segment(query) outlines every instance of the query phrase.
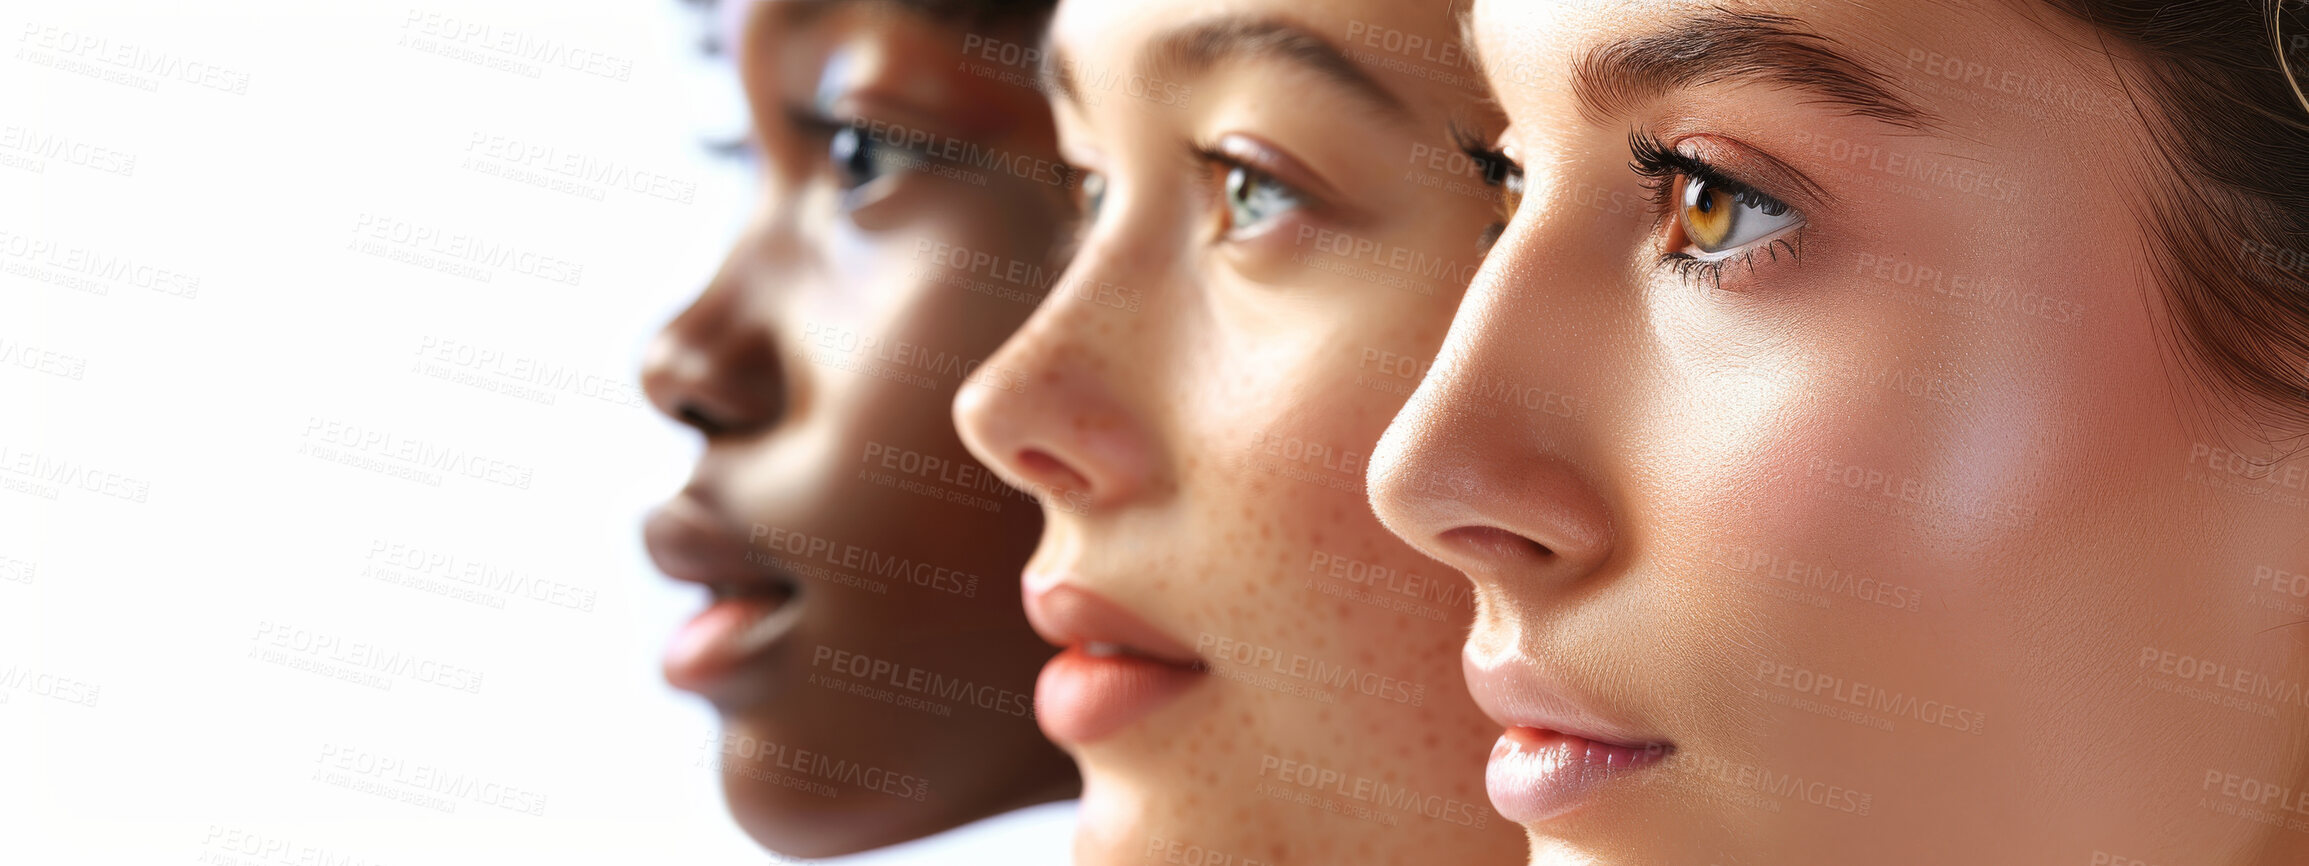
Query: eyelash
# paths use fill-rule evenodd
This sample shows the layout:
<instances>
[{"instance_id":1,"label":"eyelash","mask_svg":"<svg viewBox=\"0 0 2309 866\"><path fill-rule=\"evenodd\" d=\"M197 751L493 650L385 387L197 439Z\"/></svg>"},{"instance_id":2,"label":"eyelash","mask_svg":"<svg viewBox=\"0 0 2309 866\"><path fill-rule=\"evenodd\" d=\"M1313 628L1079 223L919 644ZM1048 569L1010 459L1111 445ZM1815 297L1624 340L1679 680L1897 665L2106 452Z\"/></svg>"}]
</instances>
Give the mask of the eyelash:
<instances>
[{"instance_id":1,"label":"eyelash","mask_svg":"<svg viewBox=\"0 0 2309 866\"><path fill-rule=\"evenodd\" d=\"M1228 171L1242 170L1262 183L1286 190L1298 203L1301 212L1312 213L1319 209L1320 201L1297 185L1282 180L1272 173L1224 151L1216 143L1198 142L1189 143L1186 156L1192 163L1201 183L1200 189L1209 190L1223 186ZM1221 208L1225 207L1223 190L1217 200ZM1241 227L1230 225L1230 232Z\"/></svg>"},{"instance_id":2,"label":"eyelash","mask_svg":"<svg viewBox=\"0 0 2309 866\"><path fill-rule=\"evenodd\" d=\"M1639 130L1629 133L1630 168L1643 178L1643 185L1650 192L1657 225L1677 218L1674 199L1679 191L1674 181L1678 176L1731 193L1736 201L1777 215L1793 209L1780 199L1735 179L1705 161L1673 149L1646 132ZM1705 279L1720 290L1723 268L1728 263L1745 264L1752 272L1757 254L1762 253L1777 261L1779 249L1785 248L1792 262L1800 256L1802 229L1800 225L1793 232L1747 248L1735 254L1715 259L1704 259L1679 251L1668 251L1661 260L1689 284Z\"/></svg>"},{"instance_id":3,"label":"eyelash","mask_svg":"<svg viewBox=\"0 0 2309 866\"><path fill-rule=\"evenodd\" d=\"M1507 224L1520 204L1523 172L1504 152L1489 145L1487 137L1454 120L1449 129L1453 142L1480 170L1484 184L1499 191L1501 198L1496 204L1499 219L1485 229L1479 241L1479 250L1487 253L1503 234Z\"/></svg>"},{"instance_id":4,"label":"eyelash","mask_svg":"<svg viewBox=\"0 0 2309 866\"><path fill-rule=\"evenodd\" d=\"M1781 200L1733 178L1703 160L1675 150L1641 130L1630 133L1631 169L1643 178L1655 213L1655 225L1675 218L1675 178L1680 176L1730 192L1738 201L1776 214L1793 209ZM1486 137L1454 122L1450 132L1459 149L1481 169L1486 184L1501 191L1500 220L1485 230L1480 246L1486 251L1495 244L1517 209L1522 172L1502 150L1489 145ZM1796 231L1725 258L1703 259L1675 250L1663 255L1663 262L1689 284L1705 279L1720 289L1723 265L1734 260L1753 269L1755 256L1760 252L1777 261L1780 248L1785 248L1793 262L1801 252L1801 226Z\"/></svg>"}]
</instances>

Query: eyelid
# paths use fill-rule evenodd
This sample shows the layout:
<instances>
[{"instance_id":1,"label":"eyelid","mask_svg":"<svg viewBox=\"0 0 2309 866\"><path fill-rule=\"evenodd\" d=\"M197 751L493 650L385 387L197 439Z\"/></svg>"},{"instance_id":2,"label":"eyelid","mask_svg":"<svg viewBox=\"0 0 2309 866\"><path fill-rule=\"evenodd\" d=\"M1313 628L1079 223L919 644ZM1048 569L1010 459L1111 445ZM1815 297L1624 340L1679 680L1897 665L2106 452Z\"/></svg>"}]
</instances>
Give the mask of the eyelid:
<instances>
[{"instance_id":1,"label":"eyelid","mask_svg":"<svg viewBox=\"0 0 2309 866\"><path fill-rule=\"evenodd\" d=\"M1774 198L1807 215L1837 203L1837 199L1807 175L1761 150L1727 137L1713 134L1697 134L1666 142L1667 149L1711 168L1718 175L1717 180L1725 181Z\"/></svg>"},{"instance_id":2,"label":"eyelid","mask_svg":"<svg viewBox=\"0 0 2309 866\"><path fill-rule=\"evenodd\" d=\"M1337 190L1292 157L1253 137L1240 133L1229 133L1219 137L1211 148L1214 152L1249 168L1265 174L1295 189L1326 198L1337 198Z\"/></svg>"}]
</instances>

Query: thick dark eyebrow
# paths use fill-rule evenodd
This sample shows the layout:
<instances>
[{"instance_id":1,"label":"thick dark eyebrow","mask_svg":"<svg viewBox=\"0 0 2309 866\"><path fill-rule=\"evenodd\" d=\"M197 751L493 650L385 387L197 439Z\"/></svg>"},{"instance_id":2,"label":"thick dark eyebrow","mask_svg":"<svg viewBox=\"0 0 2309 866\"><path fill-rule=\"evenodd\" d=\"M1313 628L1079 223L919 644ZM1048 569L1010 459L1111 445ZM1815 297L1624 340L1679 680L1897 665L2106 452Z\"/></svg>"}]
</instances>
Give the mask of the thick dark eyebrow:
<instances>
[{"instance_id":1,"label":"thick dark eyebrow","mask_svg":"<svg viewBox=\"0 0 2309 866\"><path fill-rule=\"evenodd\" d=\"M1631 37L1586 53L1574 63L1572 86L1584 113L1593 121L1618 116L1636 104L1676 90L1730 81L1750 81L1805 94L1811 102L1839 107L1851 115L1871 118L1906 130L1923 131L1939 126L1940 118L1897 94L1890 76L1842 51L1833 40L1808 30L1790 16L1718 9L1695 17L1668 22L1655 33Z\"/></svg>"},{"instance_id":2,"label":"thick dark eyebrow","mask_svg":"<svg viewBox=\"0 0 2309 866\"><path fill-rule=\"evenodd\" d=\"M1255 58L1282 61L1321 76L1379 113L1404 118L1411 116L1407 105L1337 46L1311 29L1284 18L1223 16L1183 25L1156 35L1141 59L1143 64L1167 78L1192 79L1223 63ZM1082 95L1065 52L1054 46L1049 55L1056 59L1048 76L1050 89L1079 105Z\"/></svg>"}]
</instances>

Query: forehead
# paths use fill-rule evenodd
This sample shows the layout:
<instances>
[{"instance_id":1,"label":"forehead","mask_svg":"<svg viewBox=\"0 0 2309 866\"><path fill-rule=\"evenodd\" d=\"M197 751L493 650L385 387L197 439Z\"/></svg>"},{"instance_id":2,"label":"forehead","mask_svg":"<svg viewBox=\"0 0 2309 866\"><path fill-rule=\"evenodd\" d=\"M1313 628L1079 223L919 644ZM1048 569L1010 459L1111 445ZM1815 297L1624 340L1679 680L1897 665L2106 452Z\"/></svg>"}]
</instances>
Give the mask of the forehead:
<instances>
[{"instance_id":1,"label":"forehead","mask_svg":"<svg viewBox=\"0 0 2309 866\"><path fill-rule=\"evenodd\" d=\"M1895 4L1833 0L1766 0L1762 2L1702 2L1698 0L1473 0L1472 31L1485 69L1511 112L1517 103L1576 94L1594 59L1616 44L1665 41L1701 30L1706 23L1737 18L1769 21L1813 39L1880 83L1884 91L1947 123L1944 130L1963 136L1969 130L2030 123L2071 127L2104 123L2130 116L2112 69L2089 28L2031 0L1916 0Z\"/></svg>"},{"instance_id":2,"label":"forehead","mask_svg":"<svg viewBox=\"0 0 2309 866\"><path fill-rule=\"evenodd\" d=\"M1440 136L1460 115L1489 115L1488 92L1459 36L1465 0L1065 0L1054 17L1049 38L1053 100L1062 104L1061 117L1073 116L1071 109L1150 117L1167 114L1137 100L1083 99L1080 94L1146 79L1189 88L1193 95L1181 119L1248 111L1247 116L1327 117L1366 124L1366 131Z\"/></svg>"}]
</instances>

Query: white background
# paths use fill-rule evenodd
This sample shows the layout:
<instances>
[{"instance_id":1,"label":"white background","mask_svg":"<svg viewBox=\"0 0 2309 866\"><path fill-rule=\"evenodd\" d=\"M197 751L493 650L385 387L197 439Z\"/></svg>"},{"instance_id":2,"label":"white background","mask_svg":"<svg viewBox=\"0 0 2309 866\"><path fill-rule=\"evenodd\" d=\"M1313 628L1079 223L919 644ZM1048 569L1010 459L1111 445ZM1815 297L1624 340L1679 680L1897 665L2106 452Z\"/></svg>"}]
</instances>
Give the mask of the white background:
<instances>
[{"instance_id":1,"label":"white background","mask_svg":"<svg viewBox=\"0 0 2309 866\"><path fill-rule=\"evenodd\" d=\"M697 22L673 0L496 0L359 5L316 0L18 0L0 13L0 434L0 863L293 863L534 863L759 863L772 861L729 823L701 747L715 727L705 707L662 686L655 661L667 634L699 601L653 573L639 544L638 520L685 478L696 440L648 410L633 391L642 347L709 274L747 205L749 169L708 155L700 142L739 127L727 72L693 52ZM1067 845L1064 808L875 857L874 862L1056 862ZM553 189L481 172L493 137L660 183L653 195L610 181ZM510 254L461 274L409 262L455 244ZM430 805L394 799L447 776L481 780L494 795L450 794ZM534 273L543 259L580 267L557 282ZM451 468L391 473L415 453ZM432 15L488 35L453 41ZM326 460L313 446L340 436L336 453L367 465ZM323 664L371 678L361 683L313 670Z\"/></svg>"}]
</instances>

